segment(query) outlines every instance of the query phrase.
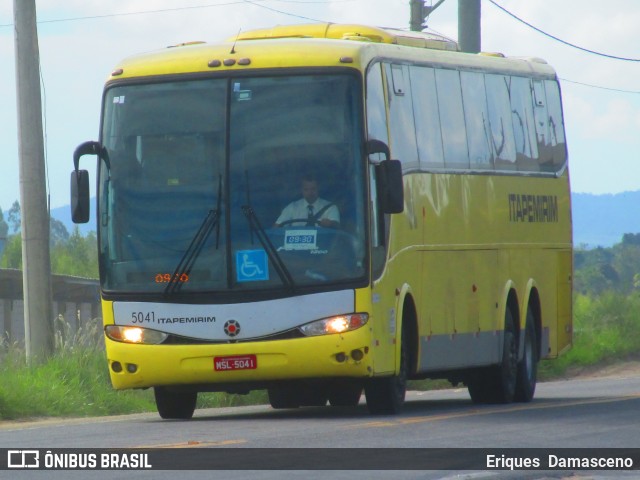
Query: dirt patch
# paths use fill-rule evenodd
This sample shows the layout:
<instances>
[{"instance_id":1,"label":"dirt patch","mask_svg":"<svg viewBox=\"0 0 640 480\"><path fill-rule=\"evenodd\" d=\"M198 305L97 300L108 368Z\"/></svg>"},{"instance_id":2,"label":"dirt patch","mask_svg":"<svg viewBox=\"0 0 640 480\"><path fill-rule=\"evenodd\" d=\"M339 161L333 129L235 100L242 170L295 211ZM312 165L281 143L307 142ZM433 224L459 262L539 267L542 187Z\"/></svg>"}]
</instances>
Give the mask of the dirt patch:
<instances>
[{"instance_id":1,"label":"dirt patch","mask_svg":"<svg viewBox=\"0 0 640 480\"><path fill-rule=\"evenodd\" d=\"M606 377L617 377L640 376L640 359L634 359L625 361L602 365L578 367L570 367L563 376L565 378L583 378Z\"/></svg>"}]
</instances>

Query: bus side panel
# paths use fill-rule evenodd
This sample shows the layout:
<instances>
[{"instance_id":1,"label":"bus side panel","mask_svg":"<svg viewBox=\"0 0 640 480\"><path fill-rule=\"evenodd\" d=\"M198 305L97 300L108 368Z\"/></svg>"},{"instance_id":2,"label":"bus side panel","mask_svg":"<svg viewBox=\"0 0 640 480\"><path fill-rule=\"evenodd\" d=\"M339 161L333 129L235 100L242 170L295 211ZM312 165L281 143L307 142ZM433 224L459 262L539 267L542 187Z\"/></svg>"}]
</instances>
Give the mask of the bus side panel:
<instances>
[{"instance_id":1,"label":"bus side panel","mask_svg":"<svg viewBox=\"0 0 640 480\"><path fill-rule=\"evenodd\" d=\"M420 308L420 371L429 371L491 364L498 361L499 329L496 318L497 314L498 262L496 246L492 243L478 244L478 236L491 229L492 209L487 207L493 200L492 180L485 176L434 174L421 174L428 186L423 194L424 228L423 252L424 270L424 283Z\"/></svg>"},{"instance_id":2,"label":"bus side panel","mask_svg":"<svg viewBox=\"0 0 640 480\"><path fill-rule=\"evenodd\" d=\"M524 327L530 288L535 285L540 301L542 325L542 356L554 356L570 344L571 307L570 303L571 243L567 179L509 176L424 174L428 187L424 195L424 226L423 257L424 283L419 305L420 327L420 371L428 371L485 365L498 362L507 299L510 289L515 289L519 309L516 313L520 329Z\"/></svg>"},{"instance_id":3,"label":"bus side panel","mask_svg":"<svg viewBox=\"0 0 640 480\"><path fill-rule=\"evenodd\" d=\"M551 356L559 355L571 347L573 327L572 322L572 272L573 268L571 251L562 251L557 254L558 258L557 267L557 339L555 352L550 352Z\"/></svg>"},{"instance_id":4,"label":"bus side panel","mask_svg":"<svg viewBox=\"0 0 640 480\"><path fill-rule=\"evenodd\" d=\"M429 322L422 321L420 371L430 371L492 364L498 362L499 344L498 328L496 326L495 288L497 255L495 250L461 250L457 251L424 251L425 270L424 309L421 317Z\"/></svg>"}]
</instances>

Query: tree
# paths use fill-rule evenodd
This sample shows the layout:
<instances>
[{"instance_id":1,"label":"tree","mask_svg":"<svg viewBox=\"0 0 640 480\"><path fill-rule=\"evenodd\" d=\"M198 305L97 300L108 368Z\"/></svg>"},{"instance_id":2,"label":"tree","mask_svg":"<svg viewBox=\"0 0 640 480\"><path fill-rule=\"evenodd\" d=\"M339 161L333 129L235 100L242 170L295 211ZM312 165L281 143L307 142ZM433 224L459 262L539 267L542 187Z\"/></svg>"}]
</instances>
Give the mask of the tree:
<instances>
[{"instance_id":1,"label":"tree","mask_svg":"<svg viewBox=\"0 0 640 480\"><path fill-rule=\"evenodd\" d=\"M592 250L578 249L574 252L574 266L575 270L574 285L576 291L585 294L600 295L607 291L627 294L640 288L640 242L640 234L629 233L624 235L622 242L609 248L600 247Z\"/></svg>"},{"instance_id":2,"label":"tree","mask_svg":"<svg viewBox=\"0 0 640 480\"><path fill-rule=\"evenodd\" d=\"M91 232L85 237L82 236L77 226L66 241L58 243L52 247L52 272L56 274L72 275L88 278L98 278L98 261L96 244L97 244L95 232Z\"/></svg>"},{"instance_id":3,"label":"tree","mask_svg":"<svg viewBox=\"0 0 640 480\"><path fill-rule=\"evenodd\" d=\"M14 234L19 232L21 227L21 212L20 203L16 200L8 212L8 222L11 227L11 233Z\"/></svg>"},{"instance_id":4,"label":"tree","mask_svg":"<svg viewBox=\"0 0 640 480\"><path fill-rule=\"evenodd\" d=\"M4 239L6 240L8 234L8 230L9 228L7 222L5 221L3 212L1 208L0 209L0 240Z\"/></svg>"},{"instance_id":5,"label":"tree","mask_svg":"<svg viewBox=\"0 0 640 480\"><path fill-rule=\"evenodd\" d=\"M3 255L0 262L0 266L3 268L7 268L22 269L22 243L20 234L8 236Z\"/></svg>"},{"instance_id":6,"label":"tree","mask_svg":"<svg viewBox=\"0 0 640 480\"><path fill-rule=\"evenodd\" d=\"M640 245L640 233L625 233L622 238L622 244L625 245Z\"/></svg>"},{"instance_id":7,"label":"tree","mask_svg":"<svg viewBox=\"0 0 640 480\"><path fill-rule=\"evenodd\" d=\"M77 225L71 235L63 223L51 217L50 220L51 273L58 274L80 276L90 278L98 278L97 240L94 232L89 233L86 237L82 236ZM15 201L8 213L8 223L4 220L4 216L0 208L0 268L22 269L22 251L20 206L19 202ZM4 253L2 249L2 242L4 242ZM2 238L4 234L6 241Z\"/></svg>"},{"instance_id":8,"label":"tree","mask_svg":"<svg viewBox=\"0 0 640 480\"><path fill-rule=\"evenodd\" d=\"M64 243L68 241L70 237L69 233L64 224L60 221L54 218L50 218L50 243L51 247L61 243Z\"/></svg>"},{"instance_id":9,"label":"tree","mask_svg":"<svg viewBox=\"0 0 640 480\"><path fill-rule=\"evenodd\" d=\"M8 225L4 219L4 215L0 207L0 259L2 258L5 245L7 240L8 230Z\"/></svg>"}]
</instances>

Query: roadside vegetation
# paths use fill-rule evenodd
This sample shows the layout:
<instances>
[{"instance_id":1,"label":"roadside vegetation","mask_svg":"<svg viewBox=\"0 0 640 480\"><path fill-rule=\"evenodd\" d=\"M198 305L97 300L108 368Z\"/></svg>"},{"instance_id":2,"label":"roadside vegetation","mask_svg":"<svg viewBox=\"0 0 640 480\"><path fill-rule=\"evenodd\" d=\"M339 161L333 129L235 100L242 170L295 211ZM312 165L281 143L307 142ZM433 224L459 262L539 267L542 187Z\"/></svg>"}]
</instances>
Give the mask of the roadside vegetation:
<instances>
[{"instance_id":1,"label":"roadside vegetation","mask_svg":"<svg viewBox=\"0 0 640 480\"><path fill-rule=\"evenodd\" d=\"M24 349L16 344L4 345L0 354L0 420L22 419L51 416L101 416L156 411L152 390L142 390L116 391L111 387L103 344L101 324L94 318L73 335L65 321L56 321L55 352L48 361L31 366L27 364ZM198 408L204 408L266 403L266 394L258 391L246 396L217 393L200 394Z\"/></svg>"},{"instance_id":2,"label":"roadside vegetation","mask_svg":"<svg viewBox=\"0 0 640 480\"><path fill-rule=\"evenodd\" d=\"M81 319L83 326L74 333L63 320L56 320L55 353L45 363L28 365L23 347L4 338L0 342L0 420L23 419L50 416L92 416L156 411L152 390L134 391L114 391L110 385L102 339L102 329L98 319ZM575 253L574 334L574 347L559 359L541 362L539 378L545 380L567 376L581 369L633 359L640 359L640 234L625 234L621 243L609 248L586 249L578 248ZM77 229L70 235L63 225L51 223L58 233L52 235L52 273L97 277L96 239L94 234L83 237ZM266 392L258 391L245 396L220 393L199 394L198 408L217 407L267 403ZM21 268L18 207L9 218L10 233L0 263L1 268ZM445 382L412 381L409 388L420 389L441 388L450 385ZM0 209L0 228L4 220Z\"/></svg>"}]
</instances>

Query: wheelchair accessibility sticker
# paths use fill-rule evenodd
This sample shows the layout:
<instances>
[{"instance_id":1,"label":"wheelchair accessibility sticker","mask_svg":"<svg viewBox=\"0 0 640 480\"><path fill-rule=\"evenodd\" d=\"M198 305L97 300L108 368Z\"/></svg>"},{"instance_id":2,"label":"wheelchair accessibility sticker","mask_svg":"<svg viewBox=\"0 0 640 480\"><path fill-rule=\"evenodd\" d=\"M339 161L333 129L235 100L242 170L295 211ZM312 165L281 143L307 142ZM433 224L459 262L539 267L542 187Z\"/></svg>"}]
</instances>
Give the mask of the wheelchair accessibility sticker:
<instances>
[{"instance_id":1,"label":"wheelchair accessibility sticker","mask_svg":"<svg viewBox=\"0 0 640 480\"><path fill-rule=\"evenodd\" d=\"M236 252L236 264L237 282L257 281L269 280L268 265L268 261L266 251L262 250L241 250Z\"/></svg>"}]
</instances>

